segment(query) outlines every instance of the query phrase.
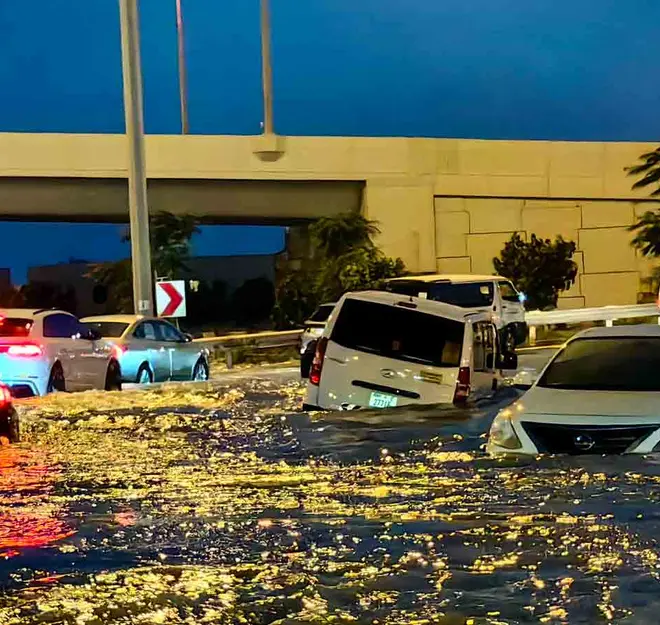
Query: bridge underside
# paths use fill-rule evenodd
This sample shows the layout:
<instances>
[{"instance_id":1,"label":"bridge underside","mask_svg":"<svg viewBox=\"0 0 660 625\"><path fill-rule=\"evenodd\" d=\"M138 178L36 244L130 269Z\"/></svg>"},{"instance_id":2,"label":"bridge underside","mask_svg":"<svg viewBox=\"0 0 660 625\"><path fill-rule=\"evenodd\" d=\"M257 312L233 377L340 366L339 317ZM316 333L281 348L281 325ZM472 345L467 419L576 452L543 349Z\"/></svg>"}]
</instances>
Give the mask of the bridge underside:
<instances>
[{"instance_id":1,"label":"bridge underside","mask_svg":"<svg viewBox=\"0 0 660 625\"><path fill-rule=\"evenodd\" d=\"M361 208L364 182L308 181L270 181L175 179L153 179L148 181L149 207L152 212L167 211L177 214L197 215L202 223L218 224L290 225ZM128 189L126 179L84 178L52 178L0 177L0 220L121 223L128 221Z\"/></svg>"}]
</instances>

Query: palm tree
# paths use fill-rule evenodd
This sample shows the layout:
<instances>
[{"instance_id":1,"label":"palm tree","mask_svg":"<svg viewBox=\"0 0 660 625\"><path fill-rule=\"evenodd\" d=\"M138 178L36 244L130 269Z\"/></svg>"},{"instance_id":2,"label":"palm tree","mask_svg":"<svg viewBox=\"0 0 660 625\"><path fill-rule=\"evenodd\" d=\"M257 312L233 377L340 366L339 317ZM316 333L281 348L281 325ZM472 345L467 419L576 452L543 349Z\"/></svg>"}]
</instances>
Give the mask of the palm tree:
<instances>
[{"instance_id":1,"label":"palm tree","mask_svg":"<svg viewBox=\"0 0 660 625\"><path fill-rule=\"evenodd\" d=\"M660 213L656 211L646 211L637 222L627 229L636 234L630 244L647 257L660 257ZM649 194L653 197L660 196L660 146L653 151L642 154L639 158L642 163L626 169L628 175L640 177L633 185L633 189L644 188L653 185L658 186Z\"/></svg>"},{"instance_id":2,"label":"palm tree","mask_svg":"<svg viewBox=\"0 0 660 625\"><path fill-rule=\"evenodd\" d=\"M643 154L639 158L643 163L625 169L629 175L642 177L633 184L633 189L644 188L651 185L658 185L658 187L651 192L651 196L660 196L660 146L653 151Z\"/></svg>"},{"instance_id":3,"label":"palm tree","mask_svg":"<svg viewBox=\"0 0 660 625\"><path fill-rule=\"evenodd\" d=\"M636 234L631 243L634 248L639 250L644 256L653 258L660 257L660 213L647 210L639 219L636 223L627 229Z\"/></svg>"},{"instance_id":4,"label":"palm tree","mask_svg":"<svg viewBox=\"0 0 660 625\"><path fill-rule=\"evenodd\" d=\"M326 258L337 258L351 251L361 248L374 248L372 238L380 233L377 223L369 220L358 212L347 212L333 217L322 218L312 225L310 231L315 248Z\"/></svg>"}]
</instances>

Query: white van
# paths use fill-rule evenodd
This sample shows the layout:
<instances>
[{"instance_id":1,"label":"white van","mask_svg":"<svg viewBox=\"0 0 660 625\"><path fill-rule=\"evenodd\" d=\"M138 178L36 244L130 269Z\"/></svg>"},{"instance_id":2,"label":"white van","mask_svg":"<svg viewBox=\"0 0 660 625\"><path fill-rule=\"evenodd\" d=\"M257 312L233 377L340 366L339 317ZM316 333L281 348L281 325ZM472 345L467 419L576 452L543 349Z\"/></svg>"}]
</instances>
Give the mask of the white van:
<instances>
[{"instance_id":1,"label":"white van","mask_svg":"<svg viewBox=\"0 0 660 625\"><path fill-rule=\"evenodd\" d=\"M518 292L511 281L501 276L475 275L470 274L460 275L432 274L391 279L386 282L386 290L403 295L425 298L458 306L466 311L479 312L492 312L492 318L500 333L500 343L504 351L512 352L527 339L528 331L525 320L524 295Z\"/></svg>"},{"instance_id":2,"label":"white van","mask_svg":"<svg viewBox=\"0 0 660 625\"><path fill-rule=\"evenodd\" d=\"M492 394L496 387L500 369L516 369L516 355L499 356L497 330L488 313L469 313L458 307L438 302L380 291L345 294L334 310L318 343L308 379L305 409L343 410L359 408L385 408L410 404L460 404Z\"/></svg>"}]
</instances>

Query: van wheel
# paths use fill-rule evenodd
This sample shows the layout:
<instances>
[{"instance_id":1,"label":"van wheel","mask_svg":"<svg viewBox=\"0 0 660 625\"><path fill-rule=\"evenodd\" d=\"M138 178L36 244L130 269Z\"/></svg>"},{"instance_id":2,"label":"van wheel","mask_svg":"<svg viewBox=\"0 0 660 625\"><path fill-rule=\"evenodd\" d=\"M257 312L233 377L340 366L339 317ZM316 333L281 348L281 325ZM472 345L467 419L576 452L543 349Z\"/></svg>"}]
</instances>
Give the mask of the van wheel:
<instances>
[{"instance_id":1,"label":"van wheel","mask_svg":"<svg viewBox=\"0 0 660 625\"><path fill-rule=\"evenodd\" d=\"M47 387L47 393L66 392L66 383L63 370L61 365L59 362L54 364L51 370Z\"/></svg>"},{"instance_id":2,"label":"van wheel","mask_svg":"<svg viewBox=\"0 0 660 625\"><path fill-rule=\"evenodd\" d=\"M148 384L152 384L154 381L154 376L152 372L147 363L143 363L140 367L137 374L136 379L136 383L144 385Z\"/></svg>"},{"instance_id":3,"label":"van wheel","mask_svg":"<svg viewBox=\"0 0 660 625\"><path fill-rule=\"evenodd\" d=\"M105 388L106 391L122 391L122 386L121 373L119 365L116 361L112 361L109 365L106 375Z\"/></svg>"},{"instance_id":4,"label":"van wheel","mask_svg":"<svg viewBox=\"0 0 660 625\"><path fill-rule=\"evenodd\" d=\"M193 369L192 381L202 382L200 381L208 381L209 377L209 367L206 361L202 358L200 358Z\"/></svg>"}]
</instances>

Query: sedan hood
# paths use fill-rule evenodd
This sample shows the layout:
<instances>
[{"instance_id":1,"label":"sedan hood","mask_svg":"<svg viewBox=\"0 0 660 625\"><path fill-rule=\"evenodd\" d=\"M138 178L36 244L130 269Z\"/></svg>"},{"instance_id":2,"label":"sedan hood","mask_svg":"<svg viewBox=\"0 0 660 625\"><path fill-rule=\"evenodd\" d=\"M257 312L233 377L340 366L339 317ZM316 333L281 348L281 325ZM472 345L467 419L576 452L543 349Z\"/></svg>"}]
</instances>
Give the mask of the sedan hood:
<instances>
[{"instance_id":1,"label":"sedan hood","mask_svg":"<svg viewBox=\"0 0 660 625\"><path fill-rule=\"evenodd\" d=\"M600 416L641 417L660 416L660 393L650 392L587 391L565 390L533 387L518 402L522 407L523 414L528 415Z\"/></svg>"}]
</instances>

